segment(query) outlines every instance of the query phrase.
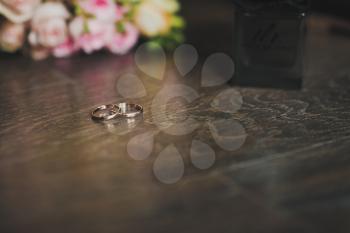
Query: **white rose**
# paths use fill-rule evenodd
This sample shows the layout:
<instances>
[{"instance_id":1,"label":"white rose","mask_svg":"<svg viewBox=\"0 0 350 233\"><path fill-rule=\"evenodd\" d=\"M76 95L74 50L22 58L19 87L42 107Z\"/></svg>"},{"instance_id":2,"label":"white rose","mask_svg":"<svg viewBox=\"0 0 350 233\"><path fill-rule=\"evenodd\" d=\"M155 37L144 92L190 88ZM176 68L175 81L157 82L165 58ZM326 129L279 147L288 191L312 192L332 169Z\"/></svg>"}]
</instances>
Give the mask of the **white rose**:
<instances>
[{"instance_id":1,"label":"white rose","mask_svg":"<svg viewBox=\"0 0 350 233\"><path fill-rule=\"evenodd\" d=\"M83 34L84 30L84 18L78 16L71 21L69 25L69 31L71 36L75 39L77 39Z\"/></svg>"},{"instance_id":2,"label":"white rose","mask_svg":"<svg viewBox=\"0 0 350 233\"><path fill-rule=\"evenodd\" d=\"M143 34L147 36L151 37L163 34L165 34L170 30L171 26L171 14L165 11L161 8L154 4L150 1L145 1L140 4L135 13L135 17L134 19L135 23L141 32Z\"/></svg>"},{"instance_id":3,"label":"white rose","mask_svg":"<svg viewBox=\"0 0 350 233\"><path fill-rule=\"evenodd\" d=\"M48 2L38 7L34 14L31 24L31 31L29 35L29 41L31 45L36 46L40 45L46 47L55 47L63 43L67 40L68 34L66 19L69 18L69 14L67 10L64 5L60 3Z\"/></svg>"}]
</instances>

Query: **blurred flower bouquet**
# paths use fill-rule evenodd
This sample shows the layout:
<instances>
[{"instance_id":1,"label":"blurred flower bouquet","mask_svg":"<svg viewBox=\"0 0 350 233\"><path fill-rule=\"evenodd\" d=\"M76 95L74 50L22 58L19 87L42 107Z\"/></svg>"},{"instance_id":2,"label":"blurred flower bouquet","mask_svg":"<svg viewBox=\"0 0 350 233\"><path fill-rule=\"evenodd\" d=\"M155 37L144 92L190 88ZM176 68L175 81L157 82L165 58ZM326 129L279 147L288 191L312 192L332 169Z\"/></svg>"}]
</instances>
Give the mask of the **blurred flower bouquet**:
<instances>
[{"instance_id":1,"label":"blurred flower bouquet","mask_svg":"<svg viewBox=\"0 0 350 233\"><path fill-rule=\"evenodd\" d=\"M80 0L62 1L24 0L0 0L0 13L3 17L0 21L0 49L6 52L27 51L35 60L44 59L50 56L59 57L66 57L81 51L89 54L103 49L119 55L124 54L134 47L140 37L150 40L155 41L163 47L170 48L181 42L183 38L182 33L185 21L177 14L179 10L179 4L177 0Z\"/></svg>"}]
</instances>

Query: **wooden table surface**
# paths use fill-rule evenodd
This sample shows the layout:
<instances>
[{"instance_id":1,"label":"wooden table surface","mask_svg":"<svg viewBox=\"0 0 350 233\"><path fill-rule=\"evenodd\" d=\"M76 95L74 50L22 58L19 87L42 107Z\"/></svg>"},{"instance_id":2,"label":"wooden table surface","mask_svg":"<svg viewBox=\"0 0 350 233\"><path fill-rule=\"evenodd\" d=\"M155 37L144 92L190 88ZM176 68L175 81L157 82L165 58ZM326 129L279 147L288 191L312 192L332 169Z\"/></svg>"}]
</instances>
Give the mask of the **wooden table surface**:
<instances>
[{"instance_id":1,"label":"wooden table surface","mask_svg":"<svg viewBox=\"0 0 350 233\"><path fill-rule=\"evenodd\" d=\"M2 56L0 63L0 232L73 232L203 232L260 232L322 232L343 233L350 232L350 91L350 38L343 35L329 32L319 22L330 23L330 19L315 16L309 20L309 35L307 41L305 78L302 90L267 89L234 87L241 94L243 101L242 107L235 113L225 113L212 108L211 103L216 95L229 87L225 85L209 88L200 87L200 72L195 71L184 78L176 71L170 57L164 80L152 79L140 71L135 65L133 53L120 57L103 54L37 62L18 56ZM187 105L175 104L167 107L167 117L177 119L189 116L203 124L193 133L183 136L172 136L160 131L155 137L151 155L140 162L128 155L127 144L137 135L157 130L151 108L154 96L168 84L186 84L199 93L199 98ZM196 47L200 55L199 67L203 64L204 58L214 52L232 53L232 9L213 2L191 16L193 6L184 9L185 15L190 15L188 31L189 42ZM147 93L145 97L131 100L145 106L144 118L133 121L122 120L107 124L92 122L89 111L100 104L125 100L115 89L121 75L130 71L138 75ZM162 150L172 144L183 157L184 176L175 184L165 184L155 177L153 166ZM230 152L219 147L210 132L208 122L222 121L225 129L237 123L242 126L244 134L234 135L245 138L241 146ZM213 166L205 170L198 169L191 163L190 152L191 141L195 139L204 142L214 150L216 158ZM170 159L165 166L173 167ZM203 17L203 12L211 12ZM222 9L218 14L215 8Z\"/></svg>"}]
</instances>

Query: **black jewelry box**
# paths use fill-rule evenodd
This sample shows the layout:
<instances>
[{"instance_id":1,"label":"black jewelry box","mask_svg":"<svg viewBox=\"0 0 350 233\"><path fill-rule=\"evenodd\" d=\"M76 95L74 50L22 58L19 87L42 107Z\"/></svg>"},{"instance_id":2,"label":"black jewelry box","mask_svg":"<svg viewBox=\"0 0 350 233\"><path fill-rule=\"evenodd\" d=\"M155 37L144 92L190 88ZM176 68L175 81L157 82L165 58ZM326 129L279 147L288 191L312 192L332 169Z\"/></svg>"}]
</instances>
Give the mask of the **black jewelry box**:
<instances>
[{"instance_id":1,"label":"black jewelry box","mask_svg":"<svg viewBox=\"0 0 350 233\"><path fill-rule=\"evenodd\" d=\"M306 34L306 25L305 23L307 4L306 0L259 0L235 0L235 7L234 46L234 56L236 67L235 76L233 80L234 84L242 85L283 88L300 88L302 84L304 49L304 45Z\"/></svg>"}]
</instances>

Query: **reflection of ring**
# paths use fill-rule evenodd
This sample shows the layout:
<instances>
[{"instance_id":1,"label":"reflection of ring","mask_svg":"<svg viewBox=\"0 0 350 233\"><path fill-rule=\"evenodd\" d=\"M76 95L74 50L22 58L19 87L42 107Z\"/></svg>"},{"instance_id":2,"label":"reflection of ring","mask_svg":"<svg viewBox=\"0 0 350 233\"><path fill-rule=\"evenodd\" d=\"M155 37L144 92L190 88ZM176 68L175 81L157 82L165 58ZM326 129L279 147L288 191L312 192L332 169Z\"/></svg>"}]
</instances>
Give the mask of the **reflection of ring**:
<instances>
[{"instance_id":1,"label":"reflection of ring","mask_svg":"<svg viewBox=\"0 0 350 233\"><path fill-rule=\"evenodd\" d=\"M124 117L128 118L132 118L137 116L143 113L143 107L141 105L135 104L124 103L120 103L119 102L118 107L120 110L119 114Z\"/></svg>"},{"instance_id":2,"label":"reflection of ring","mask_svg":"<svg viewBox=\"0 0 350 233\"><path fill-rule=\"evenodd\" d=\"M114 104L108 104L106 105L102 105L96 108L91 114L91 115L93 119L103 121L110 120L116 117L120 114L120 108L118 105Z\"/></svg>"}]
</instances>

